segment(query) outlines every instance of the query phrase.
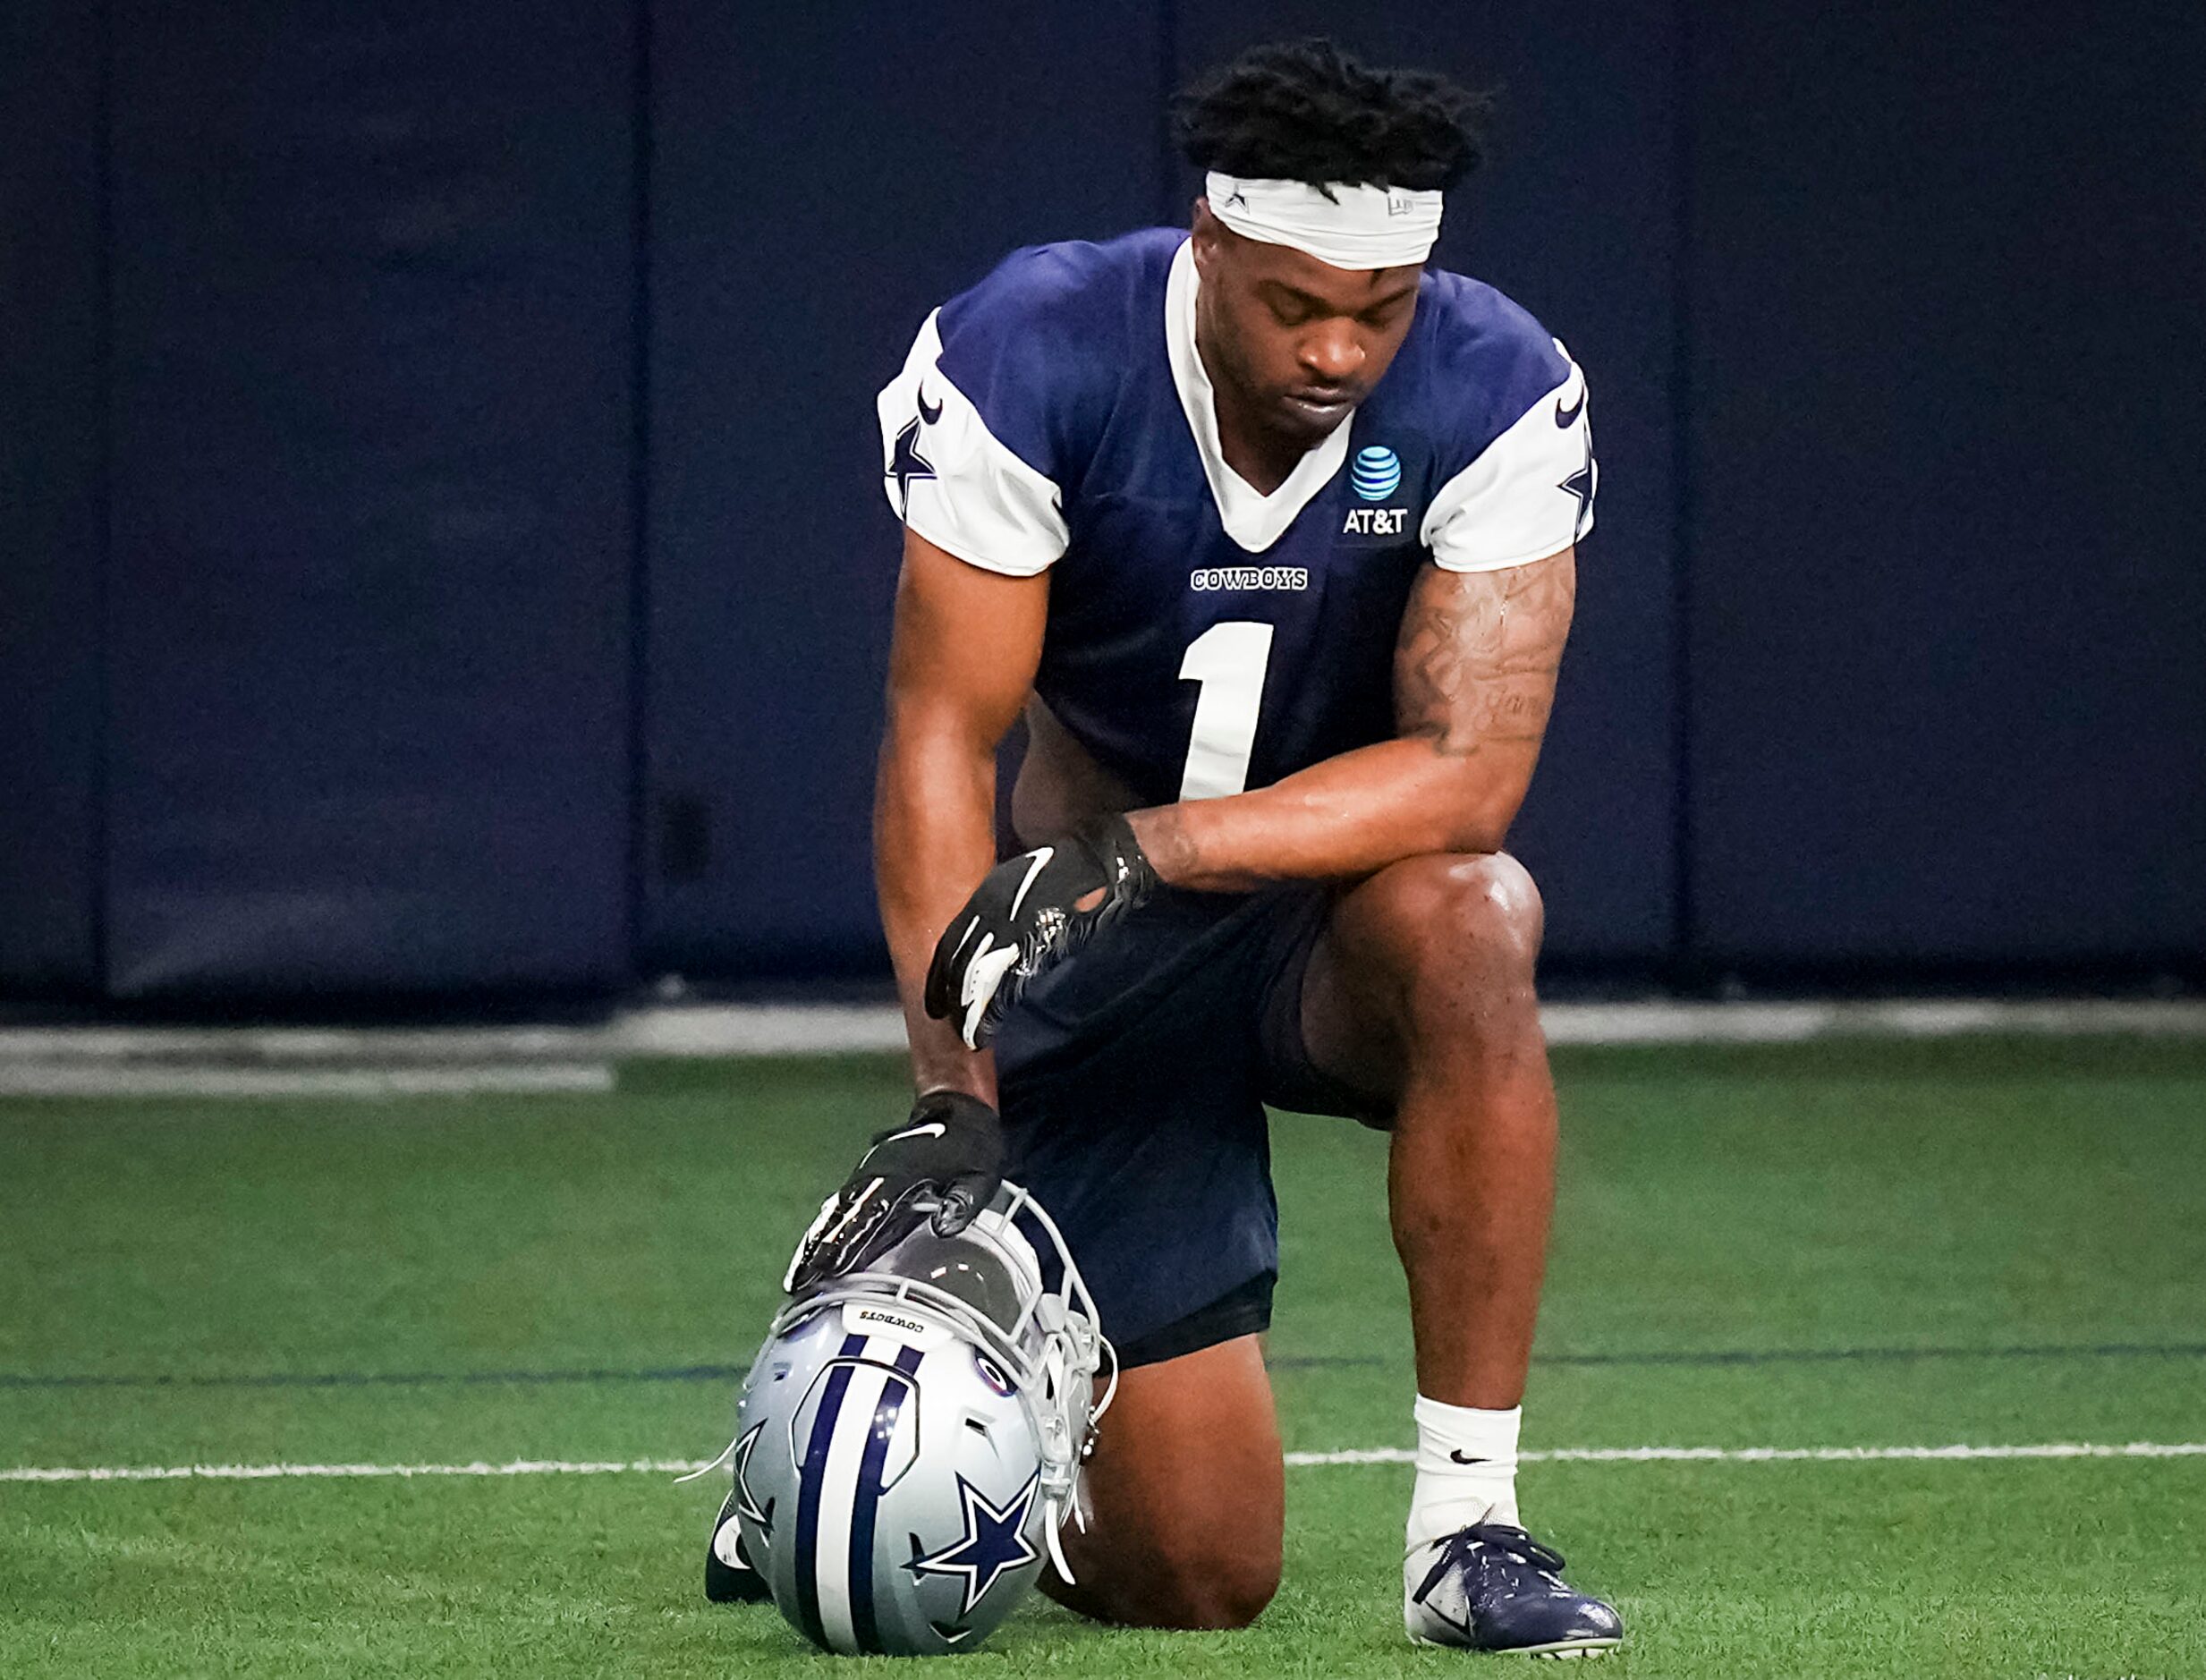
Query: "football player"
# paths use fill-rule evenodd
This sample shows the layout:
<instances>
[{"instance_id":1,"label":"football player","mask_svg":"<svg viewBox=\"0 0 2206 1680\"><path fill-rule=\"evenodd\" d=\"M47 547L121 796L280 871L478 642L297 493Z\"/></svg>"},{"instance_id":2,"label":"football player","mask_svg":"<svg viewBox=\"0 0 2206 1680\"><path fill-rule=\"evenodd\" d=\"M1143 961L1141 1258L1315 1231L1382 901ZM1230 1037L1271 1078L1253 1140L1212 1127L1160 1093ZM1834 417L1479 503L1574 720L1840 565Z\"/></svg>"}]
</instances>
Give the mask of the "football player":
<instances>
[{"instance_id":1,"label":"football player","mask_svg":"<svg viewBox=\"0 0 2206 1680\"><path fill-rule=\"evenodd\" d=\"M1053 1209L1088 1277L1125 1375L1087 1473L1088 1528L1067 1535L1075 1582L1045 1582L1068 1606L1114 1623L1202 1629L1246 1625L1273 1595L1281 1563L1283 1460L1262 1351L1277 1258L1263 1105L1350 1117L1388 1131L1391 1230L1410 1287L1418 1448L1403 1578L1411 1636L1472 1649L1582 1654L1618 1642L1616 1612L1563 1582L1560 1558L1523 1530L1515 1484L1520 1412L1548 1240L1557 1116L1532 983L1543 910L1531 878L1504 848L1547 725L1596 485L1584 378L1558 341L1491 286L1427 266L1447 193L1476 162L1479 101L1431 73L1377 70L1316 40L1254 49L1179 98L1178 140L1207 180L1191 226L1022 250L930 316L879 403L887 492L905 529L875 819L880 908L907 1018L918 1099L825 1209L792 1268L794 1287L852 1268L927 1216L954 1227L1009 1173ZM1030 735L1012 813L1025 853L997 863L992 811L997 745L1022 715Z\"/></svg>"}]
</instances>

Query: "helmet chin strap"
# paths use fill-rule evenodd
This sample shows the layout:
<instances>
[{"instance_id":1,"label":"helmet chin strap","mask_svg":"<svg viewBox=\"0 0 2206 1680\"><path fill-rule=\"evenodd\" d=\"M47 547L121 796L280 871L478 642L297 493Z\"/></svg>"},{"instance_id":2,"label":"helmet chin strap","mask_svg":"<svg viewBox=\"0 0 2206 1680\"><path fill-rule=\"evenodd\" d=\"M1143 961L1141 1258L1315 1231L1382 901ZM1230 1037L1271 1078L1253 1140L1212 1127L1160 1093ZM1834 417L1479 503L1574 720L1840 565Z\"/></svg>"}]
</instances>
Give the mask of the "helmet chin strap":
<instances>
[{"instance_id":1,"label":"helmet chin strap","mask_svg":"<svg viewBox=\"0 0 2206 1680\"><path fill-rule=\"evenodd\" d=\"M1098 1425L1115 1398L1121 1371L1114 1345L1098 1331L1097 1337L1099 1357L1107 1360L1111 1370L1102 1396L1090 1405L1084 1437L1075 1447L1073 1473L1065 1509L1053 1496L1045 1505L1046 1541L1051 1563L1065 1583L1073 1584L1077 1581L1063 1549L1060 1534L1067 1516L1081 1533L1089 1532L1088 1513L1081 1498L1082 1467L1093 1448Z\"/></svg>"},{"instance_id":2,"label":"helmet chin strap","mask_svg":"<svg viewBox=\"0 0 2206 1680\"><path fill-rule=\"evenodd\" d=\"M700 1478L725 1465L732 1458L741 1442L742 1433L739 1429L737 1433L713 1460L696 1470L675 1478L674 1485L681 1485Z\"/></svg>"},{"instance_id":3,"label":"helmet chin strap","mask_svg":"<svg viewBox=\"0 0 2206 1680\"><path fill-rule=\"evenodd\" d=\"M1051 1563L1064 1582L1071 1585L1076 1579L1065 1557L1060 1540L1060 1532L1065 1517L1056 1500L1052 1498L1045 1503L1045 1529L1047 1546Z\"/></svg>"}]
</instances>

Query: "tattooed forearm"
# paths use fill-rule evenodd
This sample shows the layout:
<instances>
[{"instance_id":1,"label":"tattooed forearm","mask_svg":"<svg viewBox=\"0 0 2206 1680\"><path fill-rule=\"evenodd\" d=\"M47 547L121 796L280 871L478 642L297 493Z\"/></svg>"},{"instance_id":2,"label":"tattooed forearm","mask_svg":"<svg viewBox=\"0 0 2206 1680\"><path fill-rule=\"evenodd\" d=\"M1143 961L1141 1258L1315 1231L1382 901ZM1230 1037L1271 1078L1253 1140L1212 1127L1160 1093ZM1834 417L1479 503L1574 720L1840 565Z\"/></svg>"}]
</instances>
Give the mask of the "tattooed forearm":
<instances>
[{"instance_id":1,"label":"tattooed forearm","mask_svg":"<svg viewBox=\"0 0 2206 1680\"><path fill-rule=\"evenodd\" d=\"M1356 880L1405 857L1500 850L1536 764L1574 599L1574 556L1566 550L1545 561L1486 574L1456 574L1429 566L1413 589L1396 647L1394 684L1399 737L1346 751L1251 792L1131 810L1126 818L1162 882L1205 893L1248 891L1280 879Z\"/></svg>"},{"instance_id":2,"label":"tattooed forearm","mask_svg":"<svg viewBox=\"0 0 2206 1680\"><path fill-rule=\"evenodd\" d=\"M1396 717L1399 735L1429 739L1446 756L1467 756L1491 743L1538 743L1546 730L1562 650L1574 605L1574 554L1569 550L1544 561L1489 573L1455 573L1433 567L1421 576L1405 611L1395 659Z\"/></svg>"}]
</instances>

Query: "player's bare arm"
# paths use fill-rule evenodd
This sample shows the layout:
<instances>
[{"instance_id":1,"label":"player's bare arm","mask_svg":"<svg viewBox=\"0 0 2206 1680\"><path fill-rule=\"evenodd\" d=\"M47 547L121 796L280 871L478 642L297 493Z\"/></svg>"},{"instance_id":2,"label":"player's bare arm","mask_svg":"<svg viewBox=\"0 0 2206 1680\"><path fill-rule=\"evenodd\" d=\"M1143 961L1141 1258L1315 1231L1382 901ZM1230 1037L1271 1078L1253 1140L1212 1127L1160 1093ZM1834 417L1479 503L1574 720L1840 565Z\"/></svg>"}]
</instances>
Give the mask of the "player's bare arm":
<instances>
[{"instance_id":1,"label":"player's bare arm","mask_svg":"<svg viewBox=\"0 0 2206 1680\"><path fill-rule=\"evenodd\" d=\"M1045 577L1008 577L967 564L915 532L907 532L895 606L884 739L878 765L875 829L879 907L907 1022L917 1099L907 1119L879 1133L842 1187L827 1200L792 1260L785 1284L795 1294L870 1262L924 1218L943 1235L961 1231L999 1186L1003 1143L993 1060L925 1007L929 959L971 886L994 861L995 751L1024 700L1039 656L1048 590Z\"/></svg>"},{"instance_id":2,"label":"player's bare arm","mask_svg":"<svg viewBox=\"0 0 2206 1680\"><path fill-rule=\"evenodd\" d=\"M1414 586L1402 624L1393 673L1398 738L1340 755L1260 789L1222 799L1181 802L1133 813L1129 821L1164 883L1200 890L1246 890L1277 878L1358 878L1405 858L1435 853L1498 852L1530 785L1548 719L1576 593L1574 548L1526 565L1464 574L1428 566Z\"/></svg>"},{"instance_id":3,"label":"player's bare arm","mask_svg":"<svg viewBox=\"0 0 2206 1680\"><path fill-rule=\"evenodd\" d=\"M930 1018L921 1002L929 961L945 928L995 861L996 751L1026 701L1039 654L1048 596L1048 576L1009 577L965 564L915 532L907 531L895 606L884 734L878 769L874 833L878 905L904 1008L917 1090L955 1089L994 1103L997 1090L991 1056L968 1048L952 1022Z\"/></svg>"},{"instance_id":4,"label":"player's bare arm","mask_svg":"<svg viewBox=\"0 0 2206 1680\"><path fill-rule=\"evenodd\" d=\"M1404 619L1395 673L1396 724L1404 738L1427 741L1442 759L1466 759L1485 753L1489 781L1498 764L1516 773L1519 798L1545 734L1575 598L1574 549L1528 565L1467 574L1434 568L1421 576Z\"/></svg>"}]
</instances>

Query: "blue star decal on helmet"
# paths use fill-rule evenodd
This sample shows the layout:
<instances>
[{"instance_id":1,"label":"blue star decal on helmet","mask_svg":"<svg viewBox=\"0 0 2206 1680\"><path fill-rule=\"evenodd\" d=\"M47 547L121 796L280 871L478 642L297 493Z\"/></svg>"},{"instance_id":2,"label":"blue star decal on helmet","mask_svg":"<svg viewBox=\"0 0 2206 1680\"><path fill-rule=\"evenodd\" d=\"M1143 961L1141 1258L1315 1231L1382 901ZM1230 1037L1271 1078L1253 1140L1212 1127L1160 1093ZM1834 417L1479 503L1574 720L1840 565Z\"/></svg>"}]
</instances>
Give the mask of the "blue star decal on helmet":
<instances>
[{"instance_id":1,"label":"blue star decal on helmet","mask_svg":"<svg viewBox=\"0 0 2206 1680\"><path fill-rule=\"evenodd\" d=\"M896 480L900 510L908 511L909 486L913 479L932 479L938 476L932 464L919 450L919 438L922 425L930 425L940 419L944 404L939 399L930 410L925 400L923 386L918 396L919 412L896 435L886 475Z\"/></svg>"},{"instance_id":2,"label":"blue star decal on helmet","mask_svg":"<svg viewBox=\"0 0 2206 1680\"><path fill-rule=\"evenodd\" d=\"M998 1508L961 1475L957 1479L963 1508L963 1534L957 1542L930 1556L915 1559L910 1566L915 1573L963 1575L963 1616L969 1614L1005 1573L1038 1560L1039 1555L1024 1537L1022 1531L1038 1489L1039 1476L1031 1476L1019 1493Z\"/></svg>"},{"instance_id":3,"label":"blue star decal on helmet","mask_svg":"<svg viewBox=\"0 0 2206 1680\"><path fill-rule=\"evenodd\" d=\"M747 1472L750 1461L766 1425L761 1421L742 1438L735 1449L734 1479L738 1515L758 1524L761 1532L770 1537L772 1530L770 1510L760 1508L748 1483Z\"/></svg>"}]
</instances>

